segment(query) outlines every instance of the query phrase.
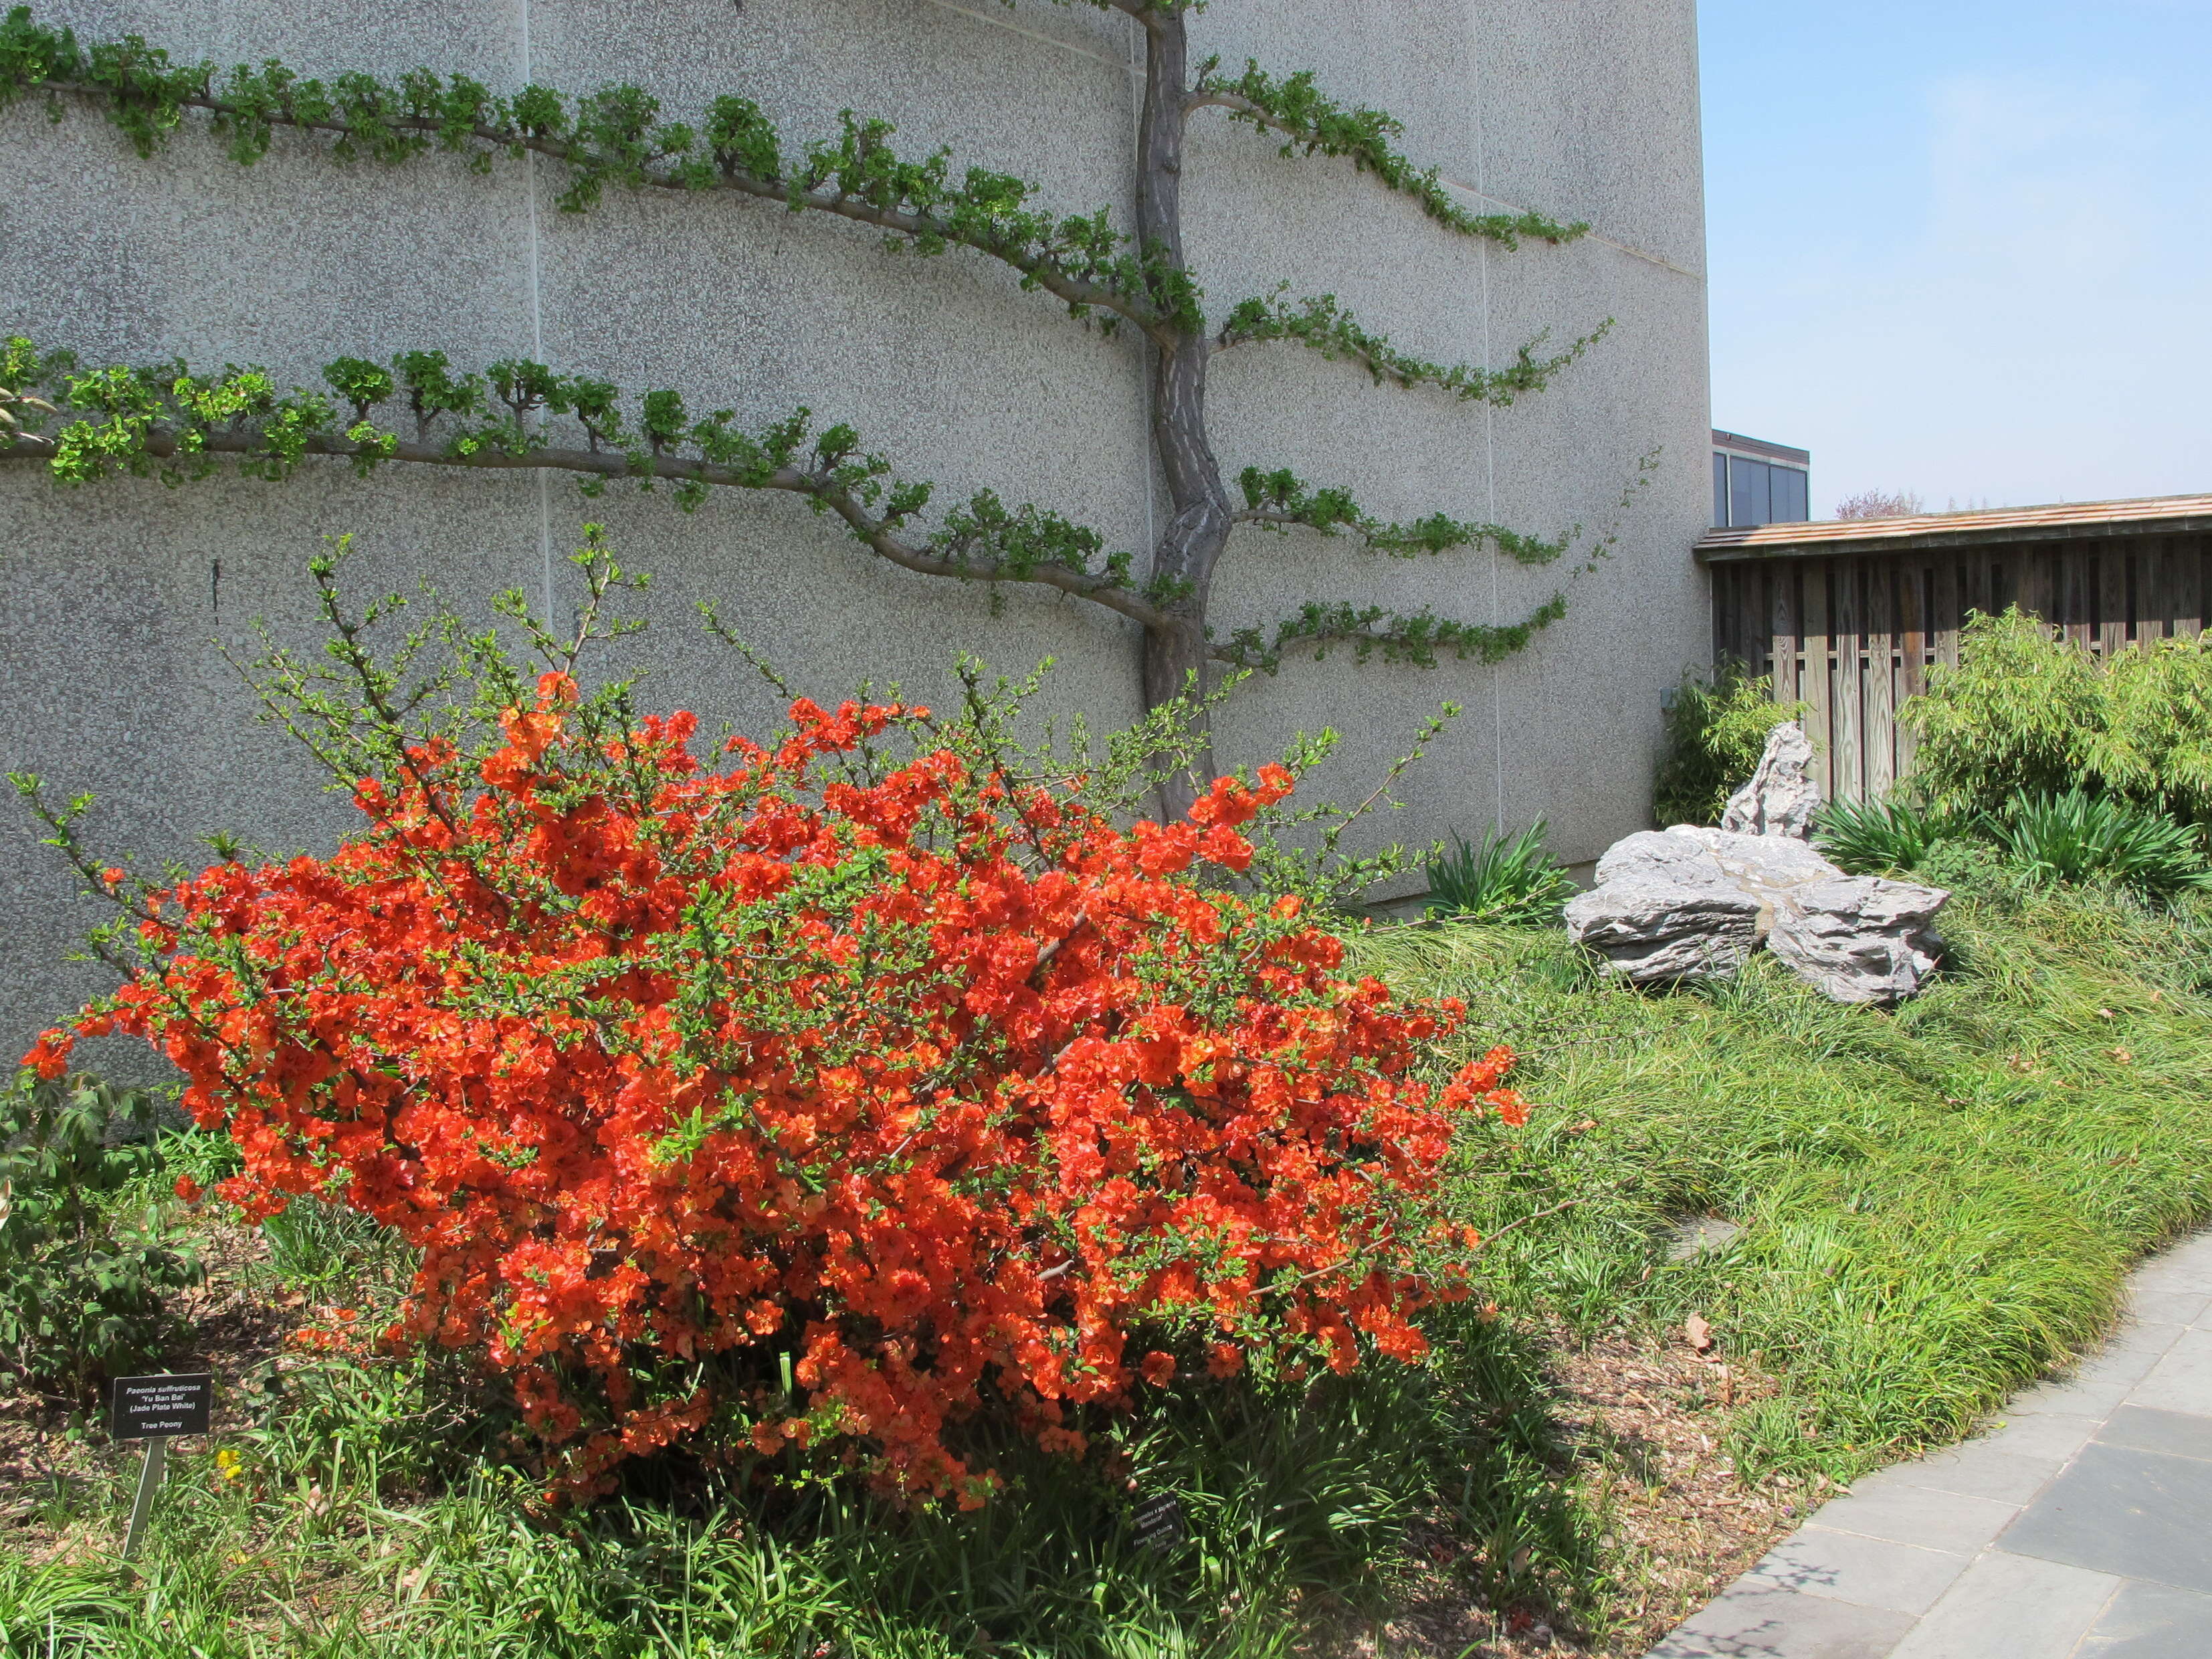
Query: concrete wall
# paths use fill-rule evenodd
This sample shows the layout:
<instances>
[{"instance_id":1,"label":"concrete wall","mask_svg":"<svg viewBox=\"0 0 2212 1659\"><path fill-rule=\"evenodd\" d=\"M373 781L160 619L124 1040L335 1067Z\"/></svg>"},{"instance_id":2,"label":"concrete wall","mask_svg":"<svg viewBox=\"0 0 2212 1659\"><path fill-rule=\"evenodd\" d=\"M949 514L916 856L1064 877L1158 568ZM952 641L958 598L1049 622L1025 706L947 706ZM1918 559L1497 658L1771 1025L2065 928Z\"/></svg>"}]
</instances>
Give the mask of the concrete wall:
<instances>
[{"instance_id":1,"label":"concrete wall","mask_svg":"<svg viewBox=\"0 0 2212 1659\"><path fill-rule=\"evenodd\" d=\"M1294 662L1243 690L1218 728L1224 763L1262 759L1295 731L1334 725L1349 738L1322 788L1362 794L1441 699L1467 707L1384 829L1409 841L1547 817L1563 856L1583 860L1644 822L1661 690L1705 649L1705 590L1688 553L1708 514L1705 294L1693 0L1218 1L1195 21L1201 52L1318 71L1332 93L1400 113L1408 149L1487 208L1532 208L1595 227L1577 245L1506 252L1444 233L1342 162L1285 161L1248 130L1199 117L1185 178L1191 251L1216 308L1290 277L1297 292L1333 292L1402 347L1437 358L1502 361L1541 330L1563 341L1612 315L1613 334L1548 392L1498 412L1372 387L1358 370L1287 347L1253 347L1220 360L1211 392L1216 445L1228 472L1253 463L1354 484L1370 509L1620 532L1611 559L1573 586L1569 618L1498 668ZM1140 349L1085 331L980 256L892 256L866 231L744 201L615 196L587 218L556 211L556 169L502 160L478 175L452 157L342 170L286 139L250 171L189 134L147 162L97 115L0 114L0 326L100 361L252 362L303 382L330 356L441 346L465 366L516 353L763 420L804 401L958 500L981 486L1053 507L1142 550L1158 514ZM774 713L766 687L697 635L691 605L706 596L803 684L835 693L863 675L933 688L960 646L1015 669L1056 655L1051 702L1109 727L1138 713L1135 639L1122 623L1072 602L1011 592L996 617L983 595L882 566L789 500L721 493L688 518L662 493L584 502L568 478L388 472L369 481L313 463L287 483L118 482L69 493L27 466L0 469L0 746L7 763L100 795L94 834L149 860L194 858L196 836L223 827L271 849L327 843L344 818L301 756L264 726L210 641L240 639L257 615L297 638L307 629L304 561L326 534L354 532L363 586L404 585L425 572L463 601L519 585L564 603L565 553L586 517L606 521L626 560L657 573L645 642L663 701L758 727ZM904 143L1026 173L1055 207L1129 209L1141 53L1129 20L1087 7L961 0L368 0L333 10L266 0L59 0L40 13L96 38L136 29L181 58L282 57L303 72L465 70L496 86L640 82L679 115L726 89L753 95L797 137L830 131L842 107L896 118ZM1231 550L1217 589L1216 627L1272 620L1315 594L1509 621L1543 600L1560 577L1480 554L1406 562L1255 532ZM102 981L57 961L88 915L47 853L21 829L0 849L0 1046L15 1044ZM1625 514L1618 503L1641 455L1660 453L1656 480Z\"/></svg>"}]
</instances>

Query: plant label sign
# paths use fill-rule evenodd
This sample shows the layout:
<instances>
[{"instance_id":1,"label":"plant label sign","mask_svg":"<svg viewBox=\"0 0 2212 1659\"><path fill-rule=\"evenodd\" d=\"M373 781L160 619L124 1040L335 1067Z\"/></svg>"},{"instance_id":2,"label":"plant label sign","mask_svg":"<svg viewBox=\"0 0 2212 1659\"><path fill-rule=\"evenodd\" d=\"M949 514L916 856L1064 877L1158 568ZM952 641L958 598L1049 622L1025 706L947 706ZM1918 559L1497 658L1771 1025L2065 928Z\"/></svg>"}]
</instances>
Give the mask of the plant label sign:
<instances>
[{"instance_id":1,"label":"plant label sign","mask_svg":"<svg viewBox=\"0 0 2212 1659\"><path fill-rule=\"evenodd\" d=\"M1164 1551L1183 1541L1188 1535L1180 1504L1173 1494L1161 1494L1145 1502L1134 1510L1132 1517L1140 1546L1157 1551Z\"/></svg>"},{"instance_id":2,"label":"plant label sign","mask_svg":"<svg viewBox=\"0 0 2212 1659\"><path fill-rule=\"evenodd\" d=\"M116 1438L146 1438L207 1433L210 1430L214 1382L212 1373L204 1372L118 1378L112 1387L111 1431Z\"/></svg>"}]
</instances>

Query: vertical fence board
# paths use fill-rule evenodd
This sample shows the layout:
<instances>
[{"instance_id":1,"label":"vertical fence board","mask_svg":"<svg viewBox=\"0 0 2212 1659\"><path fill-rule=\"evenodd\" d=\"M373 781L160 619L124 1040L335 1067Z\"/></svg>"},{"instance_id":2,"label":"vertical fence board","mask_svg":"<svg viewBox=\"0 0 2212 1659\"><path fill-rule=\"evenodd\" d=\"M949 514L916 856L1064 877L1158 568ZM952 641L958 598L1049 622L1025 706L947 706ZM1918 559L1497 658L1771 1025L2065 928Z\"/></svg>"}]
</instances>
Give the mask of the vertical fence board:
<instances>
[{"instance_id":1,"label":"vertical fence board","mask_svg":"<svg viewBox=\"0 0 2212 1659\"><path fill-rule=\"evenodd\" d=\"M1863 593L1865 561L1851 557L1836 562L1831 628L1835 641L1836 672L1832 693L1833 710L1832 720L1835 756L1835 795L1841 799L1861 799L1864 788L1863 715Z\"/></svg>"},{"instance_id":2,"label":"vertical fence board","mask_svg":"<svg viewBox=\"0 0 2212 1659\"><path fill-rule=\"evenodd\" d=\"M2160 537L2136 538L2130 556L2130 608L2129 624L2130 639L2148 643L2163 636L2172 611L2165 591L2164 540Z\"/></svg>"},{"instance_id":3,"label":"vertical fence board","mask_svg":"<svg viewBox=\"0 0 2212 1659\"><path fill-rule=\"evenodd\" d=\"M1866 646L1863 719L1864 768L1863 787L1868 798L1886 794L1896 778L1894 708L1896 705L1898 580L1902 573L1899 562L1893 558L1864 560L1866 607L1863 622Z\"/></svg>"},{"instance_id":4,"label":"vertical fence board","mask_svg":"<svg viewBox=\"0 0 2212 1659\"><path fill-rule=\"evenodd\" d=\"M1770 570L1769 649L1772 677L1772 696L1775 702L1784 704L1797 700L1800 670L1799 611L1797 592L1802 572L1799 563L1777 563Z\"/></svg>"},{"instance_id":5,"label":"vertical fence board","mask_svg":"<svg viewBox=\"0 0 2212 1659\"><path fill-rule=\"evenodd\" d=\"M2081 550L2038 548L2033 554L2037 562L2048 564L2047 586L2041 587L2045 595L2045 604L2023 607L2038 611L2070 642L2086 647L2092 642L2089 624L2094 605L2090 579L2094 556L2084 556Z\"/></svg>"},{"instance_id":6,"label":"vertical fence board","mask_svg":"<svg viewBox=\"0 0 2212 1659\"><path fill-rule=\"evenodd\" d=\"M2176 637L2191 630L2193 606L2183 574L2183 557L2189 543L2187 538L2163 537L2158 538L2157 571L2158 597L2156 614L2162 619L2162 637Z\"/></svg>"},{"instance_id":7,"label":"vertical fence board","mask_svg":"<svg viewBox=\"0 0 2212 1659\"><path fill-rule=\"evenodd\" d=\"M1808 562L1802 571L1803 672L1801 695L1808 704L1808 732L1816 750L1815 777L1824 795L1834 795L1831 643L1829 611L1830 561Z\"/></svg>"},{"instance_id":8,"label":"vertical fence board","mask_svg":"<svg viewBox=\"0 0 2212 1659\"><path fill-rule=\"evenodd\" d=\"M1901 565L1899 580L1899 676L1897 687L1898 713L1901 716L1905 702L1924 689L1923 667L1929 651L1929 614L1936 586L1934 568L1917 557ZM1901 779L1911 771L1916 747L1914 734L1900 717L1895 728L1895 776Z\"/></svg>"},{"instance_id":9,"label":"vertical fence board","mask_svg":"<svg viewBox=\"0 0 2212 1659\"><path fill-rule=\"evenodd\" d=\"M2134 620L2128 600L2129 590L2130 548L2124 542L2107 541L2102 546L2100 568L2102 589L2099 605L2100 641L2104 658L2109 661L2128 641Z\"/></svg>"},{"instance_id":10,"label":"vertical fence board","mask_svg":"<svg viewBox=\"0 0 2212 1659\"><path fill-rule=\"evenodd\" d=\"M1930 632L1934 659L1948 665L1955 665L1958 659L1958 629L1967 605L1960 586L1961 559L1947 552L1938 556L1935 568L1935 609L1925 625Z\"/></svg>"},{"instance_id":11,"label":"vertical fence board","mask_svg":"<svg viewBox=\"0 0 2212 1659\"><path fill-rule=\"evenodd\" d=\"M2168 544L2169 579L2175 599L2175 633L2193 635L2200 633L2204 617L2203 564L2207 539L2200 535L2170 538Z\"/></svg>"},{"instance_id":12,"label":"vertical fence board","mask_svg":"<svg viewBox=\"0 0 2212 1659\"><path fill-rule=\"evenodd\" d=\"M1744 654L1753 676L1765 676L1771 672L1768 619L1771 613L1767 597L1775 566L1771 562L1762 562L1751 566L1743 594L1741 625Z\"/></svg>"},{"instance_id":13,"label":"vertical fence board","mask_svg":"<svg viewBox=\"0 0 2212 1659\"><path fill-rule=\"evenodd\" d=\"M2044 617L2046 620L2056 621L2061 604L2061 562L2053 549L2038 544L2027 549L2021 561L2021 609Z\"/></svg>"}]
</instances>

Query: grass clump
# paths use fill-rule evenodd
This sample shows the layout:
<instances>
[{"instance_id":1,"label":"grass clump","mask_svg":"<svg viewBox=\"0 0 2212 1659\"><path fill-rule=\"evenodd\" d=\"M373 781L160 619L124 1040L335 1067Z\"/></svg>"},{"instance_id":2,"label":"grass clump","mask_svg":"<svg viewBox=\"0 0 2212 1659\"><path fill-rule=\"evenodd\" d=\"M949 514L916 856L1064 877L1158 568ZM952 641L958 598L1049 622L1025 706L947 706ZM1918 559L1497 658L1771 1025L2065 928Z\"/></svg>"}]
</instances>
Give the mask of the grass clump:
<instances>
[{"instance_id":1,"label":"grass clump","mask_svg":"<svg viewBox=\"0 0 2212 1659\"><path fill-rule=\"evenodd\" d=\"M1468 1183L1453 1196L1456 1216L1497 1236L1490 1264L1507 1307L1592 1334L1618 1325L1662 1332L1696 1311L1712 1323L1724 1351L1779 1376L1781 1393L1735 1418L1731 1449L1747 1472L1816 1473L1838 1480L1963 1433L2010 1391L2096 1341L2110 1322L2126 1263L2212 1212L2212 1103L2201 1085L2212 1047L2212 929L2201 906L2158 911L2112 893L1996 881L1961 892L1944 917L1954 970L1894 1013L1832 1004L1763 957L1731 982L1701 992L1649 995L1606 981L1559 936L1470 928L1392 932L1365 945L1366 964L1407 988L1466 998L1471 1030L1514 1043L1528 1057L1516 1081L1546 1108L1510 1179ZM1724 1248L1676 1262L1668 1250L1676 1225L1702 1216L1728 1217L1744 1229Z\"/></svg>"},{"instance_id":2,"label":"grass clump","mask_svg":"<svg viewBox=\"0 0 2212 1659\"><path fill-rule=\"evenodd\" d=\"M2139 809L2119 799L2071 790L2055 795L2017 797L1994 828L1997 843L2030 880L2080 884L2104 880L2154 896L2212 887L2199 834L2162 813Z\"/></svg>"},{"instance_id":3,"label":"grass clump","mask_svg":"<svg viewBox=\"0 0 2212 1659\"><path fill-rule=\"evenodd\" d=\"M1814 846L1832 862L1849 873L1880 875L1912 872L1940 846L1972 834L1974 819L1936 808L1925 808L1905 800L1836 800L1826 803L1818 811L1811 839Z\"/></svg>"},{"instance_id":4,"label":"grass clump","mask_svg":"<svg viewBox=\"0 0 2212 1659\"><path fill-rule=\"evenodd\" d=\"M1384 1617L1414 1571L1474 1604L1601 1613L1607 1579L1599 1518L1562 1476L1567 1462L1544 1395L1542 1352L1524 1332L1459 1304L1427 1321L1432 1362L1263 1384L1190 1375L1071 1463L1009 1429L977 1450L1007 1486L981 1510L899 1509L805 1474L746 1486L672 1457L635 1464L620 1496L588 1510L552 1506L511 1441L506 1402L447 1357L380 1355L357 1344L291 1360L251 1388L226 1375L226 1432L178 1444L145 1551L130 1570L112 1558L135 1458L56 1477L31 1498L28 1520L55 1545L0 1561L0 1653L118 1653L151 1659L273 1656L386 1659L428 1652L465 1659L657 1659L661 1654L939 1659L972 1655L1275 1659L1324 1632ZM375 1326L398 1304L388 1243L351 1238L335 1218L312 1208L269 1224L256 1270L313 1297L359 1298L358 1326ZM1163 1493L1177 1499L1185 1535L1158 1549L1139 1540L1133 1511ZM221 1165L211 1136L183 1136L178 1161Z\"/></svg>"},{"instance_id":5,"label":"grass clump","mask_svg":"<svg viewBox=\"0 0 2212 1659\"><path fill-rule=\"evenodd\" d=\"M1427 915L1496 925L1538 925L1555 921L1577 889L1567 871L1547 853L1546 821L1540 819L1516 835L1486 834L1478 846L1455 834L1450 849L1438 846L1425 865L1431 896Z\"/></svg>"}]
</instances>

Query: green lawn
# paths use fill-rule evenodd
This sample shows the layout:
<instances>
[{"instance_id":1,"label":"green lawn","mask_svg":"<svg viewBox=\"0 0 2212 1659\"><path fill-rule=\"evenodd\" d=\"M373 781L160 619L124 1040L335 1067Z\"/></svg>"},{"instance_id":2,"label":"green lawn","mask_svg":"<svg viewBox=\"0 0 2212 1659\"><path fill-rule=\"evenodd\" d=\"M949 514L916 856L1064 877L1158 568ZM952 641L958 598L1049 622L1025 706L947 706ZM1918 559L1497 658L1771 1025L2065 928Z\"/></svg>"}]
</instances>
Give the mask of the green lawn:
<instances>
[{"instance_id":1,"label":"green lawn","mask_svg":"<svg viewBox=\"0 0 2212 1659\"><path fill-rule=\"evenodd\" d=\"M1500 1237L1493 1260L1502 1303L1589 1331L1620 1320L1664 1328L1694 1311L1710 1321L1724 1349L1780 1376L1783 1393L1736 1417L1730 1437L1747 1472L1820 1469L1838 1479L1962 1433L2012 1389L2096 1339L2110 1321L2125 1265L2212 1212L2212 930L2201 913L2161 916L2121 900L2023 893L2002 884L1957 899L1944 919L1955 970L1896 1013L1830 1004L1767 958L1723 988L1655 996L1601 985L1558 933L1399 929L1367 943L1367 963L1408 990L1448 992L1468 1001L1473 1041L1510 1041L1530 1059L1520 1082L1547 1104L1513 1179L1463 1188L1454 1207L1491 1229L1559 1203L1571 1207ZM1669 1223L1709 1214L1745 1229L1726 1247L1681 1265L1668 1262Z\"/></svg>"},{"instance_id":2,"label":"green lawn","mask_svg":"<svg viewBox=\"0 0 2212 1659\"><path fill-rule=\"evenodd\" d=\"M1722 1357L1775 1376L1780 1393L1712 1419L1727 1451L1750 1476L1839 1478L1965 1431L2009 1390L2099 1336L2130 1260L2212 1213L2212 924L2081 896L2027 897L1996 883L1948 914L1957 969L1899 1013L1833 1006L1766 962L1720 989L1650 995L1605 984L1555 932L1440 927L1380 929L1358 942L1364 963L1409 991L1454 994L1470 1004L1461 1048L1509 1041L1528 1058L1516 1080L1542 1109L1503 1171L1456 1181L1445 1208L1490 1234L1494 1316L1468 1304L1437 1315L1433 1363L1265 1396L1194 1378L1165 1412L1121 1430L1130 1479L1005 1449L1012 1492L977 1515L896 1516L817 1491L764 1515L723 1504L694 1480L648 1485L588 1516L541 1513L482 1440L466 1392L418 1362L301 1366L257 1426L222 1440L240 1459L228 1476L210 1452L183 1455L140 1572L112 1563L130 1462L95 1449L57 1455L55 1477L21 1498L0 1575L0 1637L12 1653L189 1655L871 1656L1285 1655L1353 1633L1394 1606L1415 1569L1492 1607L1544 1613L1610 1649L1638 1565L1607 1534L1602 1447L1570 1447L1555 1431L1545 1365L1559 1344L1626 1329L1661 1340L1694 1312L1711 1322ZM274 1275L329 1296L373 1241L305 1224L279 1239ZM1136 1500L1164 1491L1182 1497L1192 1537L1165 1553L1139 1547L1127 1519ZM1681 1221L1710 1214L1743 1228L1724 1248L1678 1264L1668 1247Z\"/></svg>"}]
</instances>

